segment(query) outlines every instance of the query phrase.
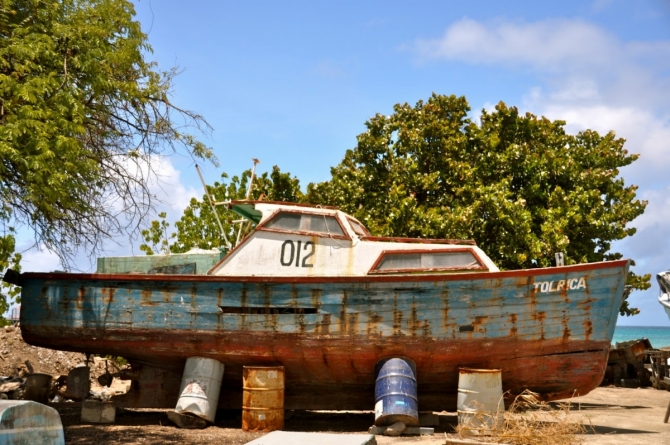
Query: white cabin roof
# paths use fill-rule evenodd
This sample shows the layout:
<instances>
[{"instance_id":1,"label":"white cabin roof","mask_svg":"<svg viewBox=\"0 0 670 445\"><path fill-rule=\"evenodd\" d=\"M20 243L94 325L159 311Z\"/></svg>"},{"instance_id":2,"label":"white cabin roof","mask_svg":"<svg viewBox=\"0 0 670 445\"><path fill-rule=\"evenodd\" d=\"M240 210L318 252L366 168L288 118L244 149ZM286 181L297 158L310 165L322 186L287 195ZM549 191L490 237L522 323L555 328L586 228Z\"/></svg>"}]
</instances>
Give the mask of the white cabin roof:
<instances>
[{"instance_id":1,"label":"white cabin roof","mask_svg":"<svg viewBox=\"0 0 670 445\"><path fill-rule=\"evenodd\" d=\"M280 277L392 275L462 273L492 271L499 270L483 251L477 247L473 241L463 240L439 240L381 237L372 236L359 221L336 208L279 202L251 201L233 201L229 206L232 210L256 224L255 229L223 259L208 272L212 275L229 276L267 276Z\"/></svg>"}]
</instances>

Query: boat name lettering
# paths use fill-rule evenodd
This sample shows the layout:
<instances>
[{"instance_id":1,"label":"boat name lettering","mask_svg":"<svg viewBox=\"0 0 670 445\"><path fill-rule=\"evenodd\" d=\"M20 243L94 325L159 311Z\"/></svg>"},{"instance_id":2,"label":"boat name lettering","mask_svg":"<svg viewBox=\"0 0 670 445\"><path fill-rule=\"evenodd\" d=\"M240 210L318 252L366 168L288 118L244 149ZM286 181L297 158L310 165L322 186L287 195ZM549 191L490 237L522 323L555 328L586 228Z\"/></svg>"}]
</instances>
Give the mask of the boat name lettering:
<instances>
[{"instance_id":1,"label":"boat name lettering","mask_svg":"<svg viewBox=\"0 0 670 445\"><path fill-rule=\"evenodd\" d=\"M563 290L569 290L586 289L586 281L584 276L580 278L574 278L566 280L552 281L545 281L533 283L535 293L536 292L541 292L545 293L550 292L555 292Z\"/></svg>"},{"instance_id":2,"label":"boat name lettering","mask_svg":"<svg viewBox=\"0 0 670 445\"><path fill-rule=\"evenodd\" d=\"M302 241L287 240L282 244L280 256L280 262L282 266L308 267L309 268L313 267L313 263L308 263L307 260L315 254L315 243L311 241L306 241L303 246ZM311 248L307 253L307 255L302 257L302 263L301 260L301 250L307 251L311 246Z\"/></svg>"}]
</instances>

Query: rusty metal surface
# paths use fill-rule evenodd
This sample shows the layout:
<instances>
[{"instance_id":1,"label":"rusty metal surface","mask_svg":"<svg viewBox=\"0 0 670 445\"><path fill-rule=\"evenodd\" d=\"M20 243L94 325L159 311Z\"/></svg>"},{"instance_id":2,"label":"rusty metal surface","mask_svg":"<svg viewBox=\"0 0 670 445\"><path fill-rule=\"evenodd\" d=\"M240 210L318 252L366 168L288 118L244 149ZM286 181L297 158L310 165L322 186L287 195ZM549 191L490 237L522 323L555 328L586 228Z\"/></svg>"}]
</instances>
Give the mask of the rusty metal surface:
<instances>
[{"instance_id":1,"label":"rusty metal surface","mask_svg":"<svg viewBox=\"0 0 670 445\"><path fill-rule=\"evenodd\" d=\"M287 383L285 404L287 408L369 409L374 403L374 369L376 361L389 356L407 356L416 362L421 410L454 407L459 367L502 369L504 390L516 393L529 388L548 400L586 393L601 383L625 281L627 261L612 262L525 271L475 273L464 276L260 278L70 274L23 274L22 334L29 343L58 349L118 355L156 367L179 369L187 357L196 355L220 360L226 367L220 405L231 402L241 407L242 366L285 366ZM135 388L136 407L150 401L149 388Z\"/></svg>"},{"instance_id":2,"label":"rusty metal surface","mask_svg":"<svg viewBox=\"0 0 670 445\"><path fill-rule=\"evenodd\" d=\"M242 427L243 431L273 431L282 429L284 424L284 397L285 375L283 366L269 367L260 367L256 366L250 367L244 366L243 371L243 382Z\"/></svg>"},{"instance_id":3,"label":"rusty metal surface","mask_svg":"<svg viewBox=\"0 0 670 445\"><path fill-rule=\"evenodd\" d=\"M66 386L67 390L67 397L76 400L82 400L89 395L90 389L90 368L87 366L81 366L73 369L68 373Z\"/></svg>"},{"instance_id":4,"label":"rusty metal surface","mask_svg":"<svg viewBox=\"0 0 670 445\"><path fill-rule=\"evenodd\" d=\"M38 373L34 373L27 376L24 397L25 400L29 400L44 404L48 402L51 388L52 376L48 374Z\"/></svg>"}]
</instances>

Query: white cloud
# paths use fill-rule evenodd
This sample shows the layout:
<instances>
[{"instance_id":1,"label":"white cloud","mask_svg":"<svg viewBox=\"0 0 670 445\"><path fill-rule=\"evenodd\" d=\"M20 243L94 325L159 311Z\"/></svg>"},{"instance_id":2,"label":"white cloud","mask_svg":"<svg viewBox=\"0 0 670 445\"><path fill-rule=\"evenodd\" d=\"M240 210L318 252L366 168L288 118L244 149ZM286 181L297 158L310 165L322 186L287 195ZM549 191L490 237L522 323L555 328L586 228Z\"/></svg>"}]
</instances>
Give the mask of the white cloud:
<instances>
[{"instance_id":1,"label":"white cloud","mask_svg":"<svg viewBox=\"0 0 670 445\"><path fill-rule=\"evenodd\" d=\"M23 271L41 271L48 272L58 270L62 270L58 256L54 253L43 249L33 248L22 254L21 266Z\"/></svg>"},{"instance_id":2,"label":"white cloud","mask_svg":"<svg viewBox=\"0 0 670 445\"><path fill-rule=\"evenodd\" d=\"M161 157L155 161L154 167L158 177L150 182L150 191L155 194L162 203L159 207L158 211L166 211L168 214L168 219L178 219L189 204L191 197L201 197L205 190L197 190L191 186L186 187L181 181L180 171L175 168L170 158Z\"/></svg>"},{"instance_id":3,"label":"white cloud","mask_svg":"<svg viewBox=\"0 0 670 445\"><path fill-rule=\"evenodd\" d=\"M152 214L154 218L161 212L166 212L166 219L171 225L182 216L184 210L189 204L192 197L200 197L205 191L197 190L191 186L185 186L181 180L181 172L172 164L175 157L155 156L151 158L151 167L154 174L149 176L147 165L132 167L142 169L138 173L147 178L149 191L154 197L155 208ZM134 239L129 236L118 236L105 243L104 256L122 256L144 254L139 251L139 246L142 242L135 233Z\"/></svg>"},{"instance_id":4,"label":"white cloud","mask_svg":"<svg viewBox=\"0 0 670 445\"><path fill-rule=\"evenodd\" d=\"M596 25L577 19L551 19L532 23L501 21L486 23L464 18L450 26L441 38L419 39L414 42L414 52L421 60L454 60L483 65L499 65L511 70L526 72L530 70L543 76L548 85L553 89L552 94L556 100L604 101L621 106L632 102L649 107L666 107L670 98L670 80L666 74L670 66L670 41L640 41L622 42L614 35Z\"/></svg>"},{"instance_id":5,"label":"white cloud","mask_svg":"<svg viewBox=\"0 0 670 445\"><path fill-rule=\"evenodd\" d=\"M617 55L621 50L615 38L594 25L578 20L555 19L532 23L497 22L493 27L470 19L464 18L449 27L442 38L434 39L420 39L415 42L415 48L418 54L424 58L453 59L490 65L502 64L512 68L524 64L542 71L565 71L566 67L572 70L609 66L613 55Z\"/></svg>"},{"instance_id":6,"label":"white cloud","mask_svg":"<svg viewBox=\"0 0 670 445\"><path fill-rule=\"evenodd\" d=\"M644 192L641 197L649 201L648 211L636 220L636 227L643 230L654 226L667 228L670 223L670 186L666 186L663 190L652 190ZM666 236L670 241L670 232ZM670 263L670 255L668 259Z\"/></svg>"},{"instance_id":7,"label":"white cloud","mask_svg":"<svg viewBox=\"0 0 670 445\"><path fill-rule=\"evenodd\" d=\"M154 155L149 158L149 164L141 160L131 162L127 159L124 167L130 176L136 180L146 184L148 188L148 192L156 204L157 212L164 211L182 211L188 204L191 197L196 195L196 191L192 187L186 188L181 182L180 177L181 173L172 163L172 158L158 155ZM109 205L118 211L122 209L123 204L119 198L109 201ZM141 193L138 189L136 196Z\"/></svg>"}]
</instances>

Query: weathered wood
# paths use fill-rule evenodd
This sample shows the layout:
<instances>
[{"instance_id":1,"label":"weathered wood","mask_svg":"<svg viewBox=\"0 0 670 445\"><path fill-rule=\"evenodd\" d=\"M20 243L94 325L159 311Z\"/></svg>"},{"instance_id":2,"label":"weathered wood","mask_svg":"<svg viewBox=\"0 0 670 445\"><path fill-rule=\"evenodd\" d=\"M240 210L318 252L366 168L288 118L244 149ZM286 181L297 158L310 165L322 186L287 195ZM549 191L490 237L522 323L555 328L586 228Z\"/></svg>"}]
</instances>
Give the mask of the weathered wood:
<instances>
[{"instance_id":1,"label":"weathered wood","mask_svg":"<svg viewBox=\"0 0 670 445\"><path fill-rule=\"evenodd\" d=\"M644 354L648 355L651 362L651 366L652 378L651 376L652 386L656 389L670 388L670 385L666 384L665 378L670 376L670 367L668 364L668 360L670 357L670 350L664 349L647 349Z\"/></svg>"}]
</instances>

